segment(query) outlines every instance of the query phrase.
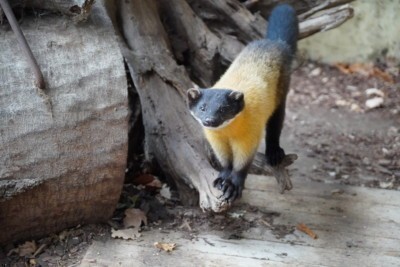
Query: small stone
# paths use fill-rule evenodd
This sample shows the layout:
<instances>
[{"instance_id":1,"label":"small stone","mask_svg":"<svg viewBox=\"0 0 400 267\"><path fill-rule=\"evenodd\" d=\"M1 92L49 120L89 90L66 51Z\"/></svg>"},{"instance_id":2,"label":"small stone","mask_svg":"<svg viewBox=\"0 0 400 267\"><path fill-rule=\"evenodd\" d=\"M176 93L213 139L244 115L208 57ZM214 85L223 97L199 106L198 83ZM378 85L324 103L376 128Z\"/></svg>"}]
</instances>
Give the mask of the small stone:
<instances>
[{"instance_id":1,"label":"small stone","mask_svg":"<svg viewBox=\"0 0 400 267\"><path fill-rule=\"evenodd\" d=\"M348 106L349 104L349 102L345 100L341 99L340 100L336 100L335 102L336 106Z\"/></svg>"},{"instance_id":2,"label":"small stone","mask_svg":"<svg viewBox=\"0 0 400 267\"><path fill-rule=\"evenodd\" d=\"M388 133L387 133L389 137L395 137L399 135L400 133L399 134L399 129L393 126L392 126L390 127L389 128Z\"/></svg>"},{"instance_id":3,"label":"small stone","mask_svg":"<svg viewBox=\"0 0 400 267\"><path fill-rule=\"evenodd\" d=\"M327 83L329 80L329 78L327 77L323 77L321 81L324 83Z\"/></svg>"},{"instance_id":4,"label":"small stone","mask_svg":"<svg viewBox=\"0 0 400 267\"><path fill-rule=\"evenodd\" d=\"M332 177L336 177L336 172L328 172L329 176Z\"/></svg>"},{"instance_id":5,"label":"small stone","mask_svg":"<svg viewBox=\"0 0 400 267\"><path fill-rule=\"evenodd\" d=\"M380 90L376 88L368 88L367 90L366 88L366 92L365 90L367 96L375 96L384 97L384 95L383 91Z\"/></svg>"},{"instance_id":6,"label":"small stone","mask_svg":"<svg viewBox=\"0 0 400 267\"><path fill-rule=\"evenodd\" d=\"M382 149L382 153L385 155L389 155L390 153L390 152L387 148L383 147Z\"/></svg>"},{"instance_id":7,"label":"small stone","mask_svg":"<svg viewBox=\"0 0 400 267\"><path fill-rule=\"evenodd\" d=\"M351 96L354 98L360 97L362 94L361 92L357 91L353 91L352 93L351 91Z\"/></svg>"},{"instance_id":8,"label":"small stone","mask_svg":"<svg viewBox=\"0 0 400 267\"><path fill-rule=\"evenodd\" d=\"M392 181L388 182L379 182L379 187L383 189L389 189L393 188L394 185Z\"/></svg>"},{"instance_id":9,"label":"small stone","mask_svg":"<svg viewBox=\"0 0 400 267\"><path fill-rule=\"evenodd\" d=\"M344 190L342 189L335 189L331 191L331 194L334 195L340 195L344 193Z\"/></svg>"},{"instance_id":10,"label":"small stone","mask_svg":"<svg viewBox=\"0 0 400 267\"><path fill-rule=\"evenodd\" d=\"M382 106L384 102L384 99L381 97L373 97L375 98L368 99L365 103L365 104L368 109L372 109L377 108Z\"/></svg>"},{"instance_id":11,"label":"small stone","mask_svg":"<svg viewBox=\"0 0 400 267\"><path fill-rule=\"evenodd\" d=\"M351 111L359 112L363 111L362 110L358 104L353 103L350 107Z\"/></svg>"},{"instance_id":12,"label":"small stone","mask_svg":"<svg viewBox=\"0 0 400 267\"><path fill-rule=\"evenodd\" d=\"M390 165L391 164L391 160L385 159L380 159L379 161L378 159L378 164L384 166Z\"/></svg>"},{"instance_id":13,"label":"small stone","mask_svg":"<svg viewBox=\"0 0 400 267\"><path fill-rule=\"evenodd\" d=\"M310 72L310 76L318 76L322 73L322 69L318 67L314 69Z\"/></svg>"},{"instance_id":14,"label":"small stone","mask_svg":"<svg viewBox=\"0 0 400 267\"><path fill-rule=\"evenodd\" d=\"M364 165L370 165L371 163L369 159L370 158L364 157L362 161Z\"/></svg>"},{"instance_id":15,"label":"small stone","mask_svg":"<svg viewBox=\"0 0 400 267\"><path fill-rule=\"evenodd\" d=\"M353 91L355 91L359 89L355 86L351 85L347 85L346 88L346 90Z\"/></svg>"}]
</instances>

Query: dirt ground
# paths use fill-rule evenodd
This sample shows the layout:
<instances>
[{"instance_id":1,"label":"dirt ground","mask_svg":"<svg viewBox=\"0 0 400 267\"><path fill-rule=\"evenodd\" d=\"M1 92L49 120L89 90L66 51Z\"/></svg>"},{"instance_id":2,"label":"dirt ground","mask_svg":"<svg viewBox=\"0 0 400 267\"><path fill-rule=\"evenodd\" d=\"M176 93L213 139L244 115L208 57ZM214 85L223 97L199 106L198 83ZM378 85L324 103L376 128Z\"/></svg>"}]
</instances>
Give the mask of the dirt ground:
<instances>
[{"instance_id":1,"label":"dirt ground","mask_svg":"<svg viewBox=\"0 0 400 267\"><path fill-rule=\"evenodd\" d=\"M394 190L400 190L400 83L399 68L389 63L378 63L377 67L395 78L391 84L378 75L367 76L365 71L353 74L345 74L336 67L312 62L306 62L293 73L291 91L288 98L285 126L283 131L282 144L287 153L298 153L300 159L292 166L292 179L304 179L328 183L337 183ZM161 230L167 231L172 229L182 231L188 239L196 238L197 233L206 231L225 230L227 239L240 239L242 231L262 225L270 227L278 239L295 230L284 225L274 225L274 218L280 214L244 205L237 205L226 214L207 214L196 208L183 208L177 202L153 196L154 192L139 190L131 185L127 185L118 208L113 219L108 224L80 226L35 241L36 256L20 256L15 249L21 244L12 244L0 250L0 266L78 266L92 240L106 240L111 238L110 229L119 227L126 207L140 208L147 213L148 225L143 227L143 231ZM379 107L368 107L366 102L374 98L379 98ZM243 209L246 215L242 216Z\"/></svg>"}]
</instances>

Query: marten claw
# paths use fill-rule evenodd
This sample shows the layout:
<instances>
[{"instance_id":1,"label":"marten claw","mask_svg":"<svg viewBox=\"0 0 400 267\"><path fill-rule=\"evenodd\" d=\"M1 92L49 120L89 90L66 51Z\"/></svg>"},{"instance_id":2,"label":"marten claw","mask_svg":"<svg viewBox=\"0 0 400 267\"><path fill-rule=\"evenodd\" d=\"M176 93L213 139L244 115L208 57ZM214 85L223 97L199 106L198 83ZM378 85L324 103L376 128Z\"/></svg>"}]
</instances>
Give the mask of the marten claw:
<instances>
[{"instance_id":1,"label":"marten claw","mask_svg":"<svg viewBox=\"0 0 400 267\"><path fill-rule=\"evenodd\" d=\"M219 177L213 181L213 185L215 189L216 187L218 190L222 190L222 187L224 183L224 179L220 177Z\"/></svg>"},{"instance_id":2,"label":"marten claw","mask_svg":"<svg viewBox=\"0 0 400 267\"><path fill-rule=\"evenodd\" d=\"M221 198L226 201L231 203L232 202L236 199L241 197L242 193L243 187L239 185L235 185L233 181L230 179L226 179L216 178L213 183L214 187L218 188L218 190L221 190L223 194L220 198Z\"/></svg>"}]
</instances>

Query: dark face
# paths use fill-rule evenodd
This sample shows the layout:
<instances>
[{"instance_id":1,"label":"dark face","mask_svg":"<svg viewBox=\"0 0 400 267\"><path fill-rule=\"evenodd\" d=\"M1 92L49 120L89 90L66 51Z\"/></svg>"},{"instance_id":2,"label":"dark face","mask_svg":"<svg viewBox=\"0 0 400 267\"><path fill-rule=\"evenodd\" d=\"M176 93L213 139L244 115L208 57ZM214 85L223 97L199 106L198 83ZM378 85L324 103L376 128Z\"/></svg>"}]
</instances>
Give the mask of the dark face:
<instances>
[{"instance_id":1,"label":"dark face","mask_svg":"<svg viewBox=\"0 0 400 267\"><path fill-rule=\"evenodd\" d=\"M225 89L189 89L187 93L188 99L188 105L192 115L206 128L215 128L213 129L221 128L229 124L244 108L244 98L243 93L236 91Z\"/></svg>"}]
</instances>

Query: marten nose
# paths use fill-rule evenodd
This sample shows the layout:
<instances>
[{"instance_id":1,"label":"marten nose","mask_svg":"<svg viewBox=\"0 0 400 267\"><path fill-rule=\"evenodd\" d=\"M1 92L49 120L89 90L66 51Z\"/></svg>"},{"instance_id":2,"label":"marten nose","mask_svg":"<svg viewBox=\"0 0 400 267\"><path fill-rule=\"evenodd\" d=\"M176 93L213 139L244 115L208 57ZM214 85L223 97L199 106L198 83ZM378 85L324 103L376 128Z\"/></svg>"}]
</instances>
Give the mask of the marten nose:
<instances>
[{"instance_id":1,"label":"marten nose","mask_svg":"<svg viewBox=\"0 0 400 267\"><path fill-rule=\"evenodd\" d=\"M214 121L210 118L206 118L203 122L203 125L207 127L208 127L212 126L213 122Z\"/></svg>"}]
</instances>

